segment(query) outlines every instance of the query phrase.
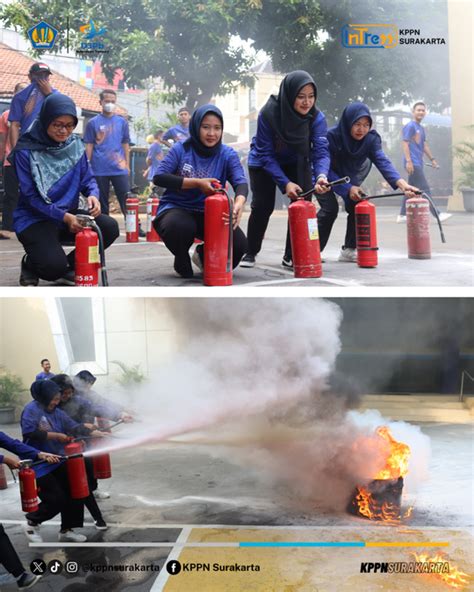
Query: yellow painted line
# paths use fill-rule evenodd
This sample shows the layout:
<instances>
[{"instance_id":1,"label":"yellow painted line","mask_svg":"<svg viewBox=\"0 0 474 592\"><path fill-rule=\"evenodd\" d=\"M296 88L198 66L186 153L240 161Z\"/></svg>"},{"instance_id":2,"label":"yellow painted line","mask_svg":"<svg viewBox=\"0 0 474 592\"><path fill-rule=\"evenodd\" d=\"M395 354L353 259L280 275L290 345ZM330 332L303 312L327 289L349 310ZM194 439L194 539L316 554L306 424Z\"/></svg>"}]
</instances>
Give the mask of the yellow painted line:
<instances>
[{"instance_id":1,"label":"yellow painted line","mask_svg":"<svg viewBox=\"0 0 474 592\"><path fill-rule=\"evenodd\" d=\"M434 542L430 541L422 542L412 542L406 541L404 542L366 542L365 545L367 547L445 547L449 546L449 542Z\"/></svg>"}]
</instances>

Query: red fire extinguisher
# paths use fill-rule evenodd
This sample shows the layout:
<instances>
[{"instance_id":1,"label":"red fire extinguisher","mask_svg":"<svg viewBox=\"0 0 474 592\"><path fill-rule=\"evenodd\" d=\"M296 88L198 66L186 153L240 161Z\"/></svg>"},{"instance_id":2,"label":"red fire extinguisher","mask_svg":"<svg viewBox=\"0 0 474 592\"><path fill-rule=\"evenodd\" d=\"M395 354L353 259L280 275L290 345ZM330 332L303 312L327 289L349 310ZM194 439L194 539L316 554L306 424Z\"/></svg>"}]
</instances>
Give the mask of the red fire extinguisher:
<instances>
[{"instance_id":1,"label":"red fire extinguisher","mask_svg":"<svg viewBox=\"0 0 474 592\"><path fill-rule=\"evenodd\" d=\"M69 457L66 462L71 496L74 499L81 499L89 496L89 490L85 465L84 458L82 454L83 450L83 445L79 442L72 442L64 446L65 455Z\"/></svg>"},{"instance_id":2,"label":"red fire extinguisher","mask_svg":"<svg viewBox=\"0 0 474 592\"><path fill-rule=\"evenodd\" d=\"M322 269L316 207L311 201L306 201L303 199L297 199L292 202L288 208L288 213L290 234L294 272L295 278L317 278L322 276Z\"/></svg>"},{"instance_id":3,"label":"red fire extinguisher","mask_svg":"<svg viewBox=\"0 0 474 592\"><path fill-rule=\"evenodd\" d=\"M93 463L93 471L95 479L106 479L111 478L112 474L111 469L111 461L109 453L102 453L92 457ZM98 446L103 446L103 444L99 443Z\"/></svg>"},{"instance_id":4,"label":"red fire extinguisher","mask_svg":"<svg viewBox=\"0 0 474 592\"><path fill-rule=\"evenodd\" d=\"M357 262L359 267L368 268L376 267L378 263L378 254L376 222L376 207L366 199L357 203L355 207L356 240L357 252Z\"/></svg>"},{"instance_id":5,"label":"red fire extinguisher","mask_svg":"<svg viewBox=\"0 0 474 592\"><path fill-rule=\"evenodd\" d=\"M218 186L215 193L205 198L204 221L204 284L208 286L225 286L232 285L232 249L233 239L232 220L233 202L225 190ZM224 223L223 214L229 215L229 224Z\"/></svg>"},{"instance_id":6,"label":"red fire extinguisher","mask_svg":"<svg viewBox=\"0 0 474 592\"><path fill-rule=\"evenodd\" d=\"M88 227L86 227L76 234L75 243L75 284L78 286L98 286L99 278L100 258L99 253L98 236L95 231Z\"/></svg>"},{"instance_id":7,"label":"red fire extinguisher","mask_svg":"<svg viewBox=\"0 0 474 592\"><path fill-rule=\"evenodd\" d=\"M20 493L22 505L22 512L33 512L39 509L38 492L36 481L36 476L35 472L31 466L31 461L22 461L22 466L19 471Z\"/></svg>"},{"instance_id":8,"label":"red fire extinguisher","mask_svg":"<svg viewBox=\"0 0 474 592\"><path fill-rule=\"evenodd\" d=\"M431 248L429 227L430 223L429 201L420 196L406 200L407 229L408 257L412 259L431 259Z\"/></svg>"},{"instance_id":9,"label":"red fire extinguisher","mask_svg":"<svg viewBox=\"0 0 474 592\"><path fill-rule=\"evenodd\" d=\"M130 194L130 196L126 198L126 242L139 242L139 199L134 194Z\"/></svg>"},{"instance_id":10,"label":"red fire extinguisher","mask_svg":"<svg viewBox=\"0 0 474 592\"><path fill-rule=\"evenodd\" d=\"M0 464L0 490L2 490L7 489L8 485L7 486L7 482L4 466L3 464Z\"/></svg>"},{"instance_id":11,"label":"red fire extinguisher","mask_svg":"<svg viewBox=\"0 0 474 592\"><path fill-rule=\"evenodd\" d=\"M153 220L156 216L159 204L159 200L156 196L154 197L149 197L147 200L147 223L146 242L157 242L161 239L152 224Z\"/></svg>"}]
</instances>

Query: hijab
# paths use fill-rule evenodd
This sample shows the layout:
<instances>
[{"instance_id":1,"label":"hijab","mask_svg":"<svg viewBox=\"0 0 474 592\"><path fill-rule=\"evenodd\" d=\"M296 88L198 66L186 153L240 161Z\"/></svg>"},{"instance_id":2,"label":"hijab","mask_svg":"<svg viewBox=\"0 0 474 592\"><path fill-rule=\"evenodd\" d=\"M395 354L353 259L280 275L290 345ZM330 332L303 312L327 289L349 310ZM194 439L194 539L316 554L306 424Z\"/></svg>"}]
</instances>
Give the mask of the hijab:
<instances>
[{"instance_id":1,"label":"hijab","mask_svg":"<svg viewBox=\"0 0 474 592\"><path fill-rule=\"evenodd\" d=\"M51 380L38 380L31 384L30 391L33 399L39 402L45 408L49 405L51 401L56 395L60 393L60 389L58 385Z\"/></svg>"},{"instance_id":2,"label":"hijab","mask_svg":"<svg viewBox=\"0 0 474 592\"><path fill-rule=\"evenodd\" d=\"M311 147L311 126L318 113L315 104L306 115L299 114L294 108L296 97L303 87L311 83L314 87L315 97L317 97L317 87L310 74L302 70L297 70L286 75L280 85L278 96L272 94L260 112L279 139L297 153L297 177L296 181L305 191L312 186L311 168L309 156Z\"/></svg>"},{"instance_id":3,"label":"hijab","mask_svg":"<svg viewBox=\"0 0 474 592\"><path fill-rule=\"evenodd\" d=\"M380 136L376 131L371 129L367 135L361 140L354 139L351 135L351 129L355 122L363 117L367 117L372 127L372 119L369 108L364 103L358 102L353 102L345 107L340 120L336 126L330 128L327 135L330 149L332 154L337 153L343 153L338 156L347 156L359 160L363 160L368 157L374 144Z\"/></svg>"},{"instance_id":4,"label":"hijab","mask_svg":"<svg viewBox=\"0 0 474 592\"><path fill-rule=\"evenodd\" d=\"M26 132L22 134L13 152L14 153L20 150L30 150L30 168L33 180L39 193L45 202L50 204L51 200L48 196L48 192L55 183L74 167L83 155L85 150L82 140L76 134L71 134L65 142L61 143L57 142L50 137L47 132L48 127L54 119L64 115L69 115L73 117L75 124L78 122L75 105L72 99L58 92L54 92L46 97L43 103L39 114Z\"/></svg>"},{"instance_id":5,"label":"hijab","mask_svg":"<svg viewBox=\"0 0 474 592\"><path fill-rule=\"evenodd\" d=\"M317 97L317 89L314 80L307 72L299 70L287 74L280 84L278 96L272 95L263 107L261 112L276 134L283 142L295 150L298 154L308 155L310 150L310 141L311 125L318 112L314 104L307 115L302 115L295 111L294 103L298 94L303 87L309 84L313 85Z\"/></svg>"},{"instance_id":6,"label":"hijab","mask_svg":"<svg viewBox=\"0 0 474 592\"><path fill-rule=\"evenodd\" d=\"M223 115L219 108L211 104L206 104L196 109L193 114L189 126L190 137L183 142L186 147L191 146L201 157L211 157L218 153L221 149L223 133L218 143L212 147L205 146L200 139L200 129L202 121L207 114L212 114L216 116L220 119L223 128Z\"/></svg>"}]
</instances>

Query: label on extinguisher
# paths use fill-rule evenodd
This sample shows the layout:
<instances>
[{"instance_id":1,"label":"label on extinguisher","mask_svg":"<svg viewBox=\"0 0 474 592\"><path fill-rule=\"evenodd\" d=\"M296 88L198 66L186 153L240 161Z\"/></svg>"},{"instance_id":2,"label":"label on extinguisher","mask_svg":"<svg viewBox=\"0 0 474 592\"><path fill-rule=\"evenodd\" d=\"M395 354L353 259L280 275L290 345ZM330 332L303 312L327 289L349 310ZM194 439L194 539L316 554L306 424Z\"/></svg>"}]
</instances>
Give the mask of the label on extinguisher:
<instances>
[{"instance_id":1,"label":"label on extinguisher","mask_svg":"<svg viewBox=\"0 0 474 592\"><path fill-rule=\"evenodd\" d=\"M151 232L152 228L152 221L153 217L152 217L151 213L147 215L146 230L147 233Z\"/></svg>"},{"instance_id":2,"label":"label on extinguisher","mask_svg":"<svg viewBox=\"0 0 474 592\"><path fill-rule=\"evenodd\" d=\"M126 220L126 231L127 233L131 233L136 232L137 228L136 227L136 217L135 212L132 212L128 213L127 211Z\"/></svg>"},{"instance_id":3,"label":"label on extinguisher","mask_svg":"<svg viewBox=\"0 0 474 592\"><path fill-rule=\"evenodd\" d=\"M98 247L99 246L95 245L93 246L89 246L88 251L88 262L91 264L100 262Z\"/></svg>"},{"instance_id":4,"label":"label on extinguisher","mask_svg":"<svg viewBox=\"0 0 474 592\"><path fill-rule=\"evenodd\" d=\"M308 225L309 239L310 240L318 240L319 236L317 220L316 218L311 218L307 220Z\"/></svg>"}]
</instances>

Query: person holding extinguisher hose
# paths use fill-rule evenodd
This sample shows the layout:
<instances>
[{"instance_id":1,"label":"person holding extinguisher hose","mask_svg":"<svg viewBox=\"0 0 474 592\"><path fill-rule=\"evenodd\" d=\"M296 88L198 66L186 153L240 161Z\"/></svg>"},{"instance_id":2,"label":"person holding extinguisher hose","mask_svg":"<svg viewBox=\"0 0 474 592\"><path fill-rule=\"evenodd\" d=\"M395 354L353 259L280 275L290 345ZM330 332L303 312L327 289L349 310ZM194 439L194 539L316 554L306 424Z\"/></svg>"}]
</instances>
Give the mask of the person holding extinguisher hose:
<instances>
[{"instance_id":1,"label":"person holding extinguisher hose","mask_svg":"<svg viewBox=\"0 0 474 592\"><path fill-rule=\"evenodd\" d=\"M372 127L372 119L369 108L361 102L354 102L346 106L337 125L329 129L327 135L331 160L329 175L329 182L348 175L351 182L337 186L337 194L342 197L348 215L345 238L338 260L342 262L357 262L356 246L355 207L363 193L360 185L367 176L373 163L393 189L399 188L408 197L414 197L417 188L407 183L398 172L383 151L381 137ZM321 208L318 213L318 226L321 252L326 247L339 207L335 192L332 191L326 195L317 198Z\"/></svg>"},{"instance_id":2,"label":"person holding extinguisher hose","mask_svg":"<svg viewBox=\"0 0 474 592\"><path fill-rule=\"evenodd\" d=\"M316 108L317 89L313 78L306 71L295 71L286 75L280 85L278 96L272 94L258 115L257 132L252 141L248 161L250 181L252 193L251 212L248 223L248 250L241 263L241 267L254 267L257 254L261 251L263 238L271 215L274 209L276 185L291 200L297 199L299 193L309 191L313 186L316 194L323 194L330 189L324 186L329 168L329 154L326 136L327 126L324 114ZM289 268L293 267L290 237L288 227L282 265Z\"/></svg>"},{"instance_id":3,"label":"person holding extinguisher hose","mask_svg":"<svg viewBox=\"0 0 474 592\"><path fill-rule=\"evenodd\" d=\"M59 456L64 456L64 445L70 441L72 436L85 436L104 437L103 433L71 420L64 412L57 408L60 401L60 390L57 384L48 379L32 383L30 391L34 400L26 405L22 412L20 420L24 443ZM69 484L66 466L64 462L58 466L48 465L38 465L35 469L41 502L37 511L26 513L27 525L24 531L31 542L43 542L39 530L41 524L61 512L61 527L58 537L59 542L83 542L88 539L83 535L74 532L73 528L83 527L84 509L84 500L71 499L69 491Z\"/></svg>"},{"instance_id":4,"label":"person holding extinguisher hose","mask_svg":"<svg viewBox=\"0 0 474 592\"><path fill-rule=\"evenodd\" d=\"M0 562L11 575L12 579L16 580L17 587L21 590L30 588L36 584L41 576L34 575L26 571L17 553L4 529L0 522ZM60 458L56 455L43 452L16 439L12 438L0 430L0 447L16 455L22 459L42 460L48 463L56 463L60 462ZM0 464L5 464L11 469L20 469L21 465L20 461L12 457L0 454Z\"/></svg>"},{"instance_id":5,"label":"person holding extinguisher hose","mask_svg":"<svg viewBox=\"0 0 474 592\"><path fill-rule=\"evenodd\" d=\"M63 411L73 420L84 425L90 429L98 429L94 422L96 417L111 419L116 422L122 418L122 414L114 412L116 410L115 406L109 408L107 405L95 404L90 400L76 393L72 380L67 374L57 374L51 380L60 387L60 401L58 408ZM93 460L91 457L84 458L87 475L90 494L84 501L86 507L93 518L97 530L105 530L108 528L95 498L94 492L97 490L98 483L94 475ZM130 422L134 420L131 416L127 416L127 419L123 419L124 422Z\"/></svg>"},{"instance_id":6,"label":"person holding extinguisher hose","mask_svg":"<svg viewBox=\"0 0 474 592\"><path fill-rule=\"evenodd\" d=\"M67 285L74 285L75 250L66 255L61 245L65 242L73 242L76 233L83 229L75 214L79 213L79 197L81 192L86 198L88 211L83 212L92 215L102 232L105 248L111 245L119 235L118 224L114 219L101 213L98 197L99 191L86 156L83 141L72 132L78 123L75 104L70 98L60 93L53 93L45 98L38 116L26 133L22 134L9 158L14 165L19 182L19 202L14 214L14 229L25 250L21 263L20 286L37 286L40 278L49 281L59 281Z\"/></svg>"},{"instance_id":7,"label":"person holding extinguisher hose","mask_svg":"<svg viewBox=\"0 0 474 592\"><path fill-rule=\"evenodd\" d=\"M157 173L153 180L154 184L167 189L161 199L153 225L167 247L175 256L174 269L182 277L191 279L194 275L189 254L189 250L195 238L204 239L204 204L206 196L214 194L218 183L224 188L228 181L233 187L235 194L232 216L233 232L233 268L238 265L247 248L247 240L239 225L248 192L247 180L238 155L234 149L222 143L224 121L221 111L213 105L207 104L196 109L192 116L189 128L190 137L183 142L175 143L164 159L159 163ZM200 270L203 266L205 245L197 245L192 260Z\"/></svg>"}]
</instances>

